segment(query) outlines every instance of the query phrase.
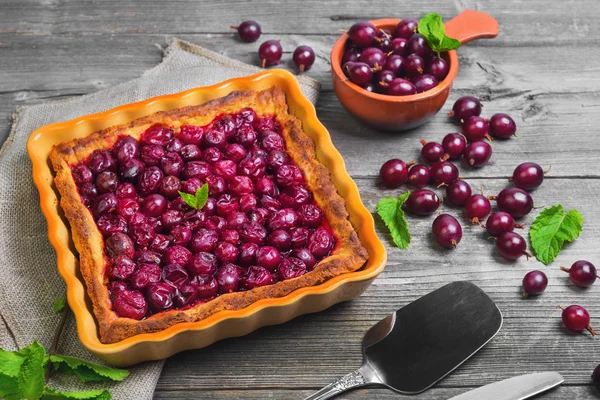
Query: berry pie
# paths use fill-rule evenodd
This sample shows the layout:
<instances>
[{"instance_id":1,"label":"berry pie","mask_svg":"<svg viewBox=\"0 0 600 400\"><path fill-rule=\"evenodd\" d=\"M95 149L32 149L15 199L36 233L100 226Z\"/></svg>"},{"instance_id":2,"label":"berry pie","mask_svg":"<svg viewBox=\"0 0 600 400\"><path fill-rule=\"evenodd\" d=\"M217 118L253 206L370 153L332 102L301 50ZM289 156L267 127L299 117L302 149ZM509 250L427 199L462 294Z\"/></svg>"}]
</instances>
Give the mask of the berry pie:
<instances>
[{"instance_id":1,"label":"berry pie","mask_svg":"<svg viewBox=\"0 0 600 400\"><path fill-rule=\"evenodd\" d=\"M297 289L319 284L335 276L361 269L369 256L348 219L348 212L325 167L317 160L315 145L302 129L300 121L288 112L284 91L275 86L263 91L236 92L206 104L156 113L124 125L115 126L54 147L51 154L56 186L61 194L60 204L72 228L72 237L79 254L81 270L99 327L102 343L113 343L138 334L160 331L178 323L200 321L220 311L241 309L262 299L282 297ZM195 195L206 183L209 195L202 207L193 208L184 199L185 193Z\"/></svg>"}]
</instances>

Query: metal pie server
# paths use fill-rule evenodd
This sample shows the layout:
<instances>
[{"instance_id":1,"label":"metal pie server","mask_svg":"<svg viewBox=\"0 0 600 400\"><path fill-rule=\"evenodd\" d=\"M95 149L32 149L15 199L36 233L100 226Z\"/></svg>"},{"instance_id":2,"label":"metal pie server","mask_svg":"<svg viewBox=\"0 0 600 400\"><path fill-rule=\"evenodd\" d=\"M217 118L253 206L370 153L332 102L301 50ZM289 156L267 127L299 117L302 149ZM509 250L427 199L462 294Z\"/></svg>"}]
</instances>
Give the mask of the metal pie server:
<instances>
[{"instance_id":1,"label":"metal pie server","mask_svg":"<svg viewBox=\"0 0 600 400\"><path fill-rule=\"evenodd\" d=\"M418 299L385 318L369 329L363 339L364 364L357 370L348 374L304 400L324 400L350 389L367 385L382 385L404 394L415 394L424 391L458 367L491 340L502 327L502 315L494 302L477 286L469 282L453 282Z\"/></svg>"},{"instance_id":2,"label":"metal pie server","mask_svg":"<svg viewBox=\"0 0 600 400\"><path fill-rule=\"evenodd\" d=\"M479 400L483 399L492 400L524 400L560 385L564 380L562 376L555 372L543 372L517 376L480 387L460 395L453 397L448 400Z\"/></svg>"}]
</instances>

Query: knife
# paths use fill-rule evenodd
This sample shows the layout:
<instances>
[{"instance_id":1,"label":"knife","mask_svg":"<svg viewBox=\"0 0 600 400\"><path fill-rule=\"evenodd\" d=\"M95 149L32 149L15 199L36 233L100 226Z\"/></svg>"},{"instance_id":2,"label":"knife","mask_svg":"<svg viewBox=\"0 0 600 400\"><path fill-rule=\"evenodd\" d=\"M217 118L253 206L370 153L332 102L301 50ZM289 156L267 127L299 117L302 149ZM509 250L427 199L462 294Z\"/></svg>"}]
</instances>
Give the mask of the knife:
<instances>
[{"instance_id":1,"label":"knife","mask_svg":"<svg viewBox=\"0 0 600 400\"><path fill-rule=\"evenodd\" d=\"M518 376L486 385L454 397L448 400L479 400L483 399L490 400L521 400L529 398L559 385L564 381L563 377L559 374L555 372L544 372Z\"/></svg>"}]
</instances>

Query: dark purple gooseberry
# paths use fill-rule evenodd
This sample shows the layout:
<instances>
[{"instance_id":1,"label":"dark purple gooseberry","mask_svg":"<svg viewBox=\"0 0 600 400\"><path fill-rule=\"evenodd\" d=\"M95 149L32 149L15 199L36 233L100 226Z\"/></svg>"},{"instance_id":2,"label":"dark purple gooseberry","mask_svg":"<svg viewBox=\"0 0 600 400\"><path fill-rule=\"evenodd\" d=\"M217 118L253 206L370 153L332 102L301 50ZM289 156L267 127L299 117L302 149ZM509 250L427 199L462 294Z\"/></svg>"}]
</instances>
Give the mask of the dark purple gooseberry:
<instances>
[{"instance_id":1,"label":"dark purple gooseberry","mask_svg":"<svg viewBox=\"0 0 600 400\"><path fill-rule=\"evenodd\" d=\"M432 52L430 46L429 46L426 38L421 34L416 34L412 35L408 40L407 47L407 54L415 54L419 56L424 58L429 56Z\"/></svg>"},{"instance_id":2,"label":"dark purple gooseberry","mask_svg":"<svg viewBox=\"0 0 600 400\"><path fill-rule=\"evenodd\" d=\"M459 159L463 154L466 147L466 140L464 136L459 133L448 133L444 138L442 142L442 146L445 153L444 158L451 160Z\"/></svg>"},{"instance_id":3,"label":"dark purple gooseberry","mask_svg":"<svg viewBox=\"0 0 600 400\"><path fill-rule=\"evenodd\" d=\"M520 235L513 232L502 232L496 239L496 247L500 255L505 259L513 261L519 259L522 255L526 255L528 259L531 255L526 251L526 242L524 238Z\"/></svg>"},{"instance_id":4,"label":"dark purple gooseberry","mask_svg":"<svg viewBox=\"0 0 600 400\"><path fill-rule=\"evenodd\" d=\"M387 58L384 65L383 66L383 70L385 70L390 71L396 75L400 75L403 71L404 61L403 57L402 57L398 55L392 55L388 57Z\"/></svg>"},{"instance_id":5,"label":"dark purple gooseberry","mask_svg":"<svg viewBox=\"0 0 600 400\"><path fill-rule=\"evenodd\" d=\"M444 59L440 57L434 57L430 60L425 72L435 77L439 82L443 81L447 75L449 71L448 63Z\"/></svg>"},{"instance_id":6,"label":"dark purple gooseberry","mask_svg":"<svg viewBox=\"0 0 600 400\"><path fill-rule=\"evenodd\" d=\"M491 210L491 206L490 202L488 198L481 194L475 194L468 198L466 202L464 207L468 217L472 223L476 223L479 224L482 219L488 216Z\"/></svg>"},{"instance_id":7,"label":"dark purple gooseberry","mask_svg":"<svg viewBox=\"0 0 600 400\"><path fill-rule=\"evenodd\" d=\"M428 216L434 213L439 208L440 202L439 198L433 191L426 189L417 189L410 194L404 205L407 210L413 214L421 216Z\"/></svg>"},{"instance_id":8,"label":"dark purple gooseberry","mask_svg":"<svg viewBox=\"0 0 600 400\"><path fill-rule=\"evenodd\" d=\"M377 35L375 41L376 39L376 46L380 49L386 54L391 52L393 48L392 45L392 38L384 35L382 36ZM381 30L379 30L379 32L384 32Z\"/></svg>"},{"instance_id":9,"label":"dark purple gooseberry","mask_svg":"<svg viewBox=\"0 0 600 400\"><path fill-rule=\"evenodd\" d=\"M579 260L572 264L571 268L566 268L561 266L560 269L564 271L569 273L570 278L571 282L577 286L582 287L588 287L593 285L598 277L597 270L595 266L588 261L584 260Z\"/></svg>"},{"instance_id":10,"label":"dark purple gooseberry","mask_svg":"<svg viewBox=\"0 0 600 400\"><path fill-rule=\"evenodd\" d=\"M429 164L433 164L434 163L439 162L443 159L445 151L442 145L436 142L427 142L423 139L419 141L423 146L421 150L421 156L424 161Z\"/></svg>"},{"instance_id":11,"label":"dark purple gooseberry","mask_svg":"<svg viewBox=\"0 0 600 400\"><path fill-rule=\"evenodd\" d=\"M418 25L418 21L411 19L402 19L396 26L393 35L395 37L401 38L408 39L416 32Z\"/></svg>"},{"instance_id":12,"label":"dark purple gooseberry","mask_svg":"<svg viewBox=\"0 0 600 400\"><path fill-rule=\"evenodd\" d=\"M544 172L542 168L539 164L531 162L525 162L516 167L511 178L508 180L513 182L515 186L524 190L531 190L535 189L540 186L543 182L544 178Z\"/></svg>"},{"instance_id":13,"label":"dark purple gooseberry","mask_svg":"<svg viewBox=\"0 0 600 400\"><path fill-rule=\"evenodd\" d=\"M371 46L374 40L377 30L374 25L368 22L358 22L351 26L348 32L348 35L352 43L357 46L365 48Z\"/></svg>"},{"instance_id":14,"label":"dark purple gooseberry","mask_svg":"<svg viewBox=\"0 0 600 400\"><path fill-rule=\"evenodd\" d=\"M379 69L383 66L386 61L386 57L382 50L378 48L374 47L370 47L363 50L359 59L360 62L364 63L373 68Z\"/></svg>"},{"instance_id":15,"label":"dark purple gooseberry","mask_svg":"<svg viewBox=\"0 0 600 400\"><path fill-rule=\"evenodd\" d=\"M506 232L512 232L516 227L521 228L525 227L521 224L516 224L512 216L507 213L502 211L498 211L491 214L488 218L486 222L485 227L490 235L497 236L501 233Z\"/></svg>"},{"instance_id":16,"label":"dark purple gooseberry","mask_svg":"<svg viewBox=\"0 0 600 400\"><path fill-rule=\"evenodd\" d=\"M381 181L386 187L391 188L395 188L401 185L406 182L408 175L408 168L406 163L399 159L391 159L383 164L380 170L380 177Z\"/></svg>"},{"instance_id":17,"label":"dark purple gooseberry","mask_svg":"<svg viewBox=\"0 0 600 400\"><path fill-rule=\"evenodd\" d=\"M459 222L452 216L448 214L440 214L434 221L432 225L432 233L434 238L439 245L446 248L455 248L462 238L462 228Z\"/></svg>"},{"instance_id":18,"label":"dark purple gooseberry","mask_svg":"<svg viewBox=\"0 0 600 400\"><path fill-rule=\"evenodd\" d=\"M240 40L244 42L255 42L260 37L262 32L261 27L257 22L250 20L242 22L239 26L231 26L232 29L236 29L238 32Z\"/></svg>"},{"instance_id":19,"label":"dark purple gooseberry","mask_svg":"<svg viewBox=\"0 0 600 400\"><path fill-rule=\"evenodd\" d=\"M471 167L479 168L484 166L488 162L492 155L492 149L490 145L486 142L481 141L477 141L467 145L465 149L463 157Z\"/></svg>"},{"instance_id":20,"label":"dark purple gooseberry","mask_svg":"<svg viewBox=\"0 0 600 400\"><path fill-rule=\"evenodd\" d=\"M408 184L414 187L421 188L425 186L430 183L431 177L431 172L429 168L425 165L421 164L415 164L409 169L407 181Z\"/></svg>"},{"instance_id":21,"label":"dark purple gooseberry","mask_svg":"<svg viewBox=\"0 0 600 400\"><path fill-rule=\"evenodd\" d=\"M497 201L497 204L499 209L508 213L515 218L519 218L525 216L533 209L534 205L533 199L529 193L519 188L505 188L496 196L491 196L490 198Z\"/></svg>"},{"instance_id":22,"label":"dark purple gooseberry","mask_svg":"<svg viewBox=\"0 0 600 400\"><path fill-rule=\"evenodd\" d=\"M387 94L395 96L404 96L416 94L417 90L414 84L408 80L401 78L395 78L391 83L388 88Z\"/></svg>"},{"instance_id":23,"label":"dark purple gooseberry","mask_svg":"<svg viewBox=\"0 0 600 400\"><path fill-rule=\"evenodd\" d=\"M434 76L427 74L423 74L415 79L414 84L416 88L418 93L421 93L429 90L432 89L438 85L438 81Z\"/></svg>"},{"instance_id":24,"label":"dark purple gooseberry","mask_svg":"<svg viewBox=\"0 0 600 400\"><path fill-rule=\"evenodd\" d=\"M391 41L392 50L392 54L397 55L404 57L406 54L406 47L408 40L404 38L396 37L398 38L393 38Z\"/></svg>"},{"instance_id":25,"label":"dark purple gooseberry","mask_svg":"<svg viewBox=\"0 0 600 400\"><path fill-rule=\"evenodd\" d=\"M373 77L373 73L371 68L368 64L361 62L356 62L349 66L348 71L349 79L354 83L361 86L371 81Z\"/></svg>"},{"instance_id":26,"label":"dark purple gooseberry","mask_svg":"<svg viewBox=\"0 0 600 400\"><path fill-rule=\"evenodd\" d=\"M404 68L406 75L410 78L415 78L423 73L425 66L425 62L422 57L416 54L411 54L405 58Z\"/></svg>"},{"instance_id":27,"label":"dark purple gooseberry","mask_svg":"<svg viewBox=\"0 0 600 400\"><path fill-rule=\"evenodd\" d=\"M515 121L511 117L506 114L502 113L497 113L492 116L489 121L491 134L495 137L505 139L509 138L512 136L516 136L516 129L517 129Z\"/></svg>"},{"instance_id":28,"label":"dark purple gooseberry","mask_svg":"<svg viewBox=\"0 0 600 400\"><path fill-rule=\"evenodd\" d=\"M377 85L376 87L379 93L387 93L388 88L392 81L396 78L395 74L391 71L387 70L383 70L376 73L375 78Z\"/></svg>"},{"instance_id":29,"label":"dark purple gooseberry","mask_svg":"<svg viewBox=\"0 0 600 400\"><path fill-rule=\"evenodd\" d=\"M528 272L523 279L522 283L523 289L523 296L534 295L538 295L542 293L546 288L548 284L548 279L544 272L537 270Z\"/></svg>"},{"instance_id":30,"label":"dark purple gooseberry","mask_svg":"<svg viewBox=\"0 0 600 400\"><path fill-rule=\"evenodd\" d=\"M376 91L376 86L371 82L369 82L361 86L363 89L369 92L375 93Z\"/></svg>"},{"instance_id":31,"label":"dark purple gooseberry","mask_svg":"<svg viewBox=\"0 0 600 400\"><path fill-rule=\"evenodd\" d=\"M480 101L476 98L472 96L461 96L454 104L452 110L447 114L456 121L459 122L471 116L479 116L481 113L482 106Z\"/></svg>"},{"instance_id":32,"label":"dark purple gooseberry","mask_svg":"<svg viewBox=\"0 0 600 400\"><path fill-rule=\"evenodd\" d=\"M261 44L258 51L258 55L261 63L261 67L269 66L279 64L282 56L282 49L281 45L278 40L267 40Z\"/></svg>"},{"instance_id":33,"label":"dark purple gooseberry","mask_svg":"<svg viewBox=\"0 0 600 400\"><path fill-rule=\"evenodd\" d=\"M342 64L342 70L344 74L348 77L350 76L350 68L353 68L351 67L359 61L348 61Z\"/></svg>"},{"instance_id":34,"label":"dark purple gooseberry","mask_svg":"<svg viewBox=\"0 0 600 400\"><path fill-rule=\"evenodd\" d=\"M459 174L459 170L455 165L450 162L445 161L435 163L430 166L432 183L437 186L447 185L454 182L458 180Z\"/></svg>"},{"instance_id":35,"label":"dark purple gooseberry","mask_svg":"<svg viewBox=\"0 0 600 400\"><path fill-rule=\"evenodd\" d=\"M462 180L458 180L451 183L446 187L446 196L449 201L453 204L457 206L464 206L472 194L472 190L470 185L466 182Z\"/></svg>"},{"instance_id":36,"label":"dark purple gooseberry","mask_svg":"<svg viewBox=\"0 0 600 400\"><path fill-rule=\"evenodd\" d=\"M461 133L464 134L468 141L473 142L482 140L487 139L490 141L493 139L489 136L489 125L488 121L484 118L479 116L471 116L464 119L461 125Z\"/></svg>"},{"instance_id":37,"label":"dark purple gooseberry","mask_svg":"<svg viewBox=\"0 0 600 400\"><path fill-rule=\"evenodd\" d=\"M361 50L359 48L353 47L345 51L340 64L344 65L349 62L357 62L359 59L361 54Z\"/></svg>"},{"instance_id":38,"label":"dark purple gooseberry","mask_svg":"<svg viewBox=\"0 0 600 400\"><path fill-rule=\"evenodd\" d=\"M296 48L293 54L293 62L298 68L301 73L309 69L313 64L315 60L315 54L312 48L308 46L302 45Z\"/></svg>"}]
</instances>

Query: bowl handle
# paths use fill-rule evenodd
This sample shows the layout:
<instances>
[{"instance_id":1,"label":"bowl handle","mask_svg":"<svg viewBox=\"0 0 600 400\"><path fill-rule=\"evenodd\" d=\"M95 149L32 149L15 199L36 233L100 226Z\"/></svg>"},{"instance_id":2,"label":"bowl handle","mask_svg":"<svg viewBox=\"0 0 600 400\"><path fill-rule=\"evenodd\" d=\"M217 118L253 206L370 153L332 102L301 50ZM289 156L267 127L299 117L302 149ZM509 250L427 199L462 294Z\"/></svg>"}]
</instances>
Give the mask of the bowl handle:
<instances>
[{"instance_id":1,"label":"bowl handle","mask_svg":"<svg viewBox=\"0 0 600 400\"><path fill-rule=\"evenodd\" d=\"M465 10L445 24L446 35L459 40L462 44L478 38L492 38L498 36L498 22L490 15L479 11L471 10Z\"/></svg>"}]
</instances>

